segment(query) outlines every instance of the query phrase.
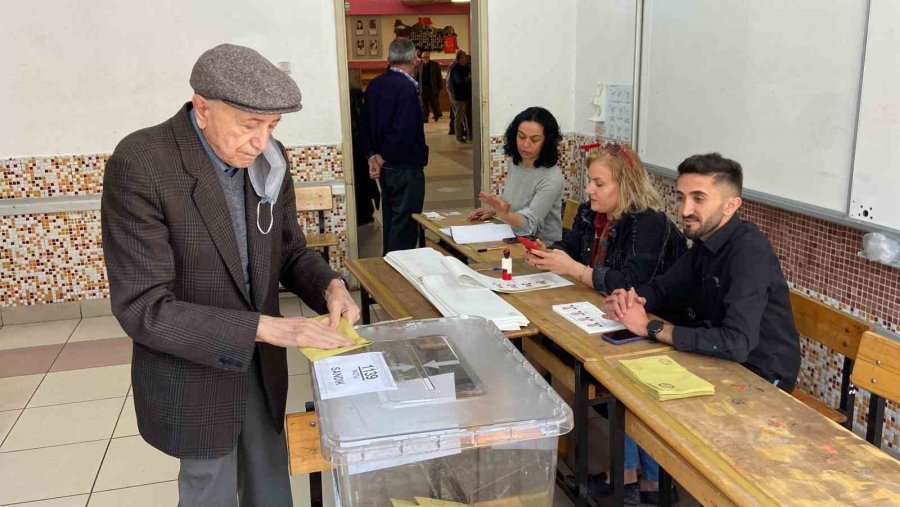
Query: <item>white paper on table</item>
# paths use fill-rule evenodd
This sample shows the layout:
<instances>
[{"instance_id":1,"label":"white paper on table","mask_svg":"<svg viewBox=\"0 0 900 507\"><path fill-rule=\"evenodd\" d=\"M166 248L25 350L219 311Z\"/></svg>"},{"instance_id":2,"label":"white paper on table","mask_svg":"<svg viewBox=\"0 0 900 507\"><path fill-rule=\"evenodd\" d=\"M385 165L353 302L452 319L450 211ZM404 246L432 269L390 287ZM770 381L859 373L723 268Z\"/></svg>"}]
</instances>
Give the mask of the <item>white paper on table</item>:
<instances>
[{"instance_id":1,"label":"white paper on table","mask_svg":"<svg viewBox=\"0 0 900 507\"><path fill-rule=\"evenodd\" d=\"M604 333L626 329L626 327L619 322L609 318L596 306L588 302L576 302L574 303L560 304L552 306L553 311L559 314L577 326L583 331L589 334Z\"/></svg>"},{"instance_id":2,"label":"white paper on table","mask_svg":"<svg viewBox=\"0 0 900 507\"><path fill-rule=\"evenodd\" d=\"M430 220L442 220L444 217L438 213L433 211L428 211L423 213L426 218Z\"/></svg>"},{"instance_id":3,"label":"white paper on table","mask_svg":"<svg viewBox=\"0 0 900 507\"><path fill-rule=\"evenodd\" d=\"M452 237L452 234L451 227L447 227L443 228L439 228L439 230L441 233L446 235Z\"/></svg>"},{"instance_id":4,"label":"white paper on table","mask_svg":"<svg viewBox=\"0 0 900 507\"><path fill-rule=\"evenodd\" d=\"M318 361L313 363L315 370L320 399L325 400L340 397L398 389L391 373L388 368L382 352L369 352L366 353L336 356Z\"/></svg>"},{"instance_id":5,"label":"white paper on table","mask_svg":"<svg viewBox=\"0 0 900 507\"><path fill-rule=\"evenodd\" d=\"M515 276L510 280L505 280L488 276L478 272L463 263L457 258L447 256L443 257L443 263L449 273L455 277L460 284L475 287L484 287L496 292L512 293L569 286L574 284L570 281L553 273L539 273L527 275Z\"/></svg>"},{"instance_id":6,"label":"white paper on table","mask_svg":"<svg viewBox=\"0 0 900 507\"><path fill-rule=\"evenodd\" d=\"M451 226L453 240L458 244L482 243L496 241L500 241L506 238L516 237L512 229L508 224L486 223L462 226Z\"/></svg>"}]
</instances>

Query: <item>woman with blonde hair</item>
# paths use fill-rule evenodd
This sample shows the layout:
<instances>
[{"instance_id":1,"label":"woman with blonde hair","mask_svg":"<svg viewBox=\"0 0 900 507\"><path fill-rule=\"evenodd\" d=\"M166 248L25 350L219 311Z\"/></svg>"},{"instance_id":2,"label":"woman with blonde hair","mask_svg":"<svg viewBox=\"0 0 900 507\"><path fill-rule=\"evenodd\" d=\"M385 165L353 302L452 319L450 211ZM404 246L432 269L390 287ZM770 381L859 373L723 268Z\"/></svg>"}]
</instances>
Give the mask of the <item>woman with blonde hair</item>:
<instances>
[{"instance_id":1,"label":"woman with blonde hair","mask_svg":"<svg viewBox=\"0 0 900 507\"><path fill-rule=\"evenodd\" d=\"M529 264L535 267L570 276L601 292L608 293L618 288L636 287L665 272L684 250L685 238L664 213L663 201L653 187L639 158L629 147L609 142L600 149L589 154L586 161L589 179L586 190L589 199L579 207L572 229L550 250L531 251L527 257Z\"/></svg>"},{"instance_id":2,"label":"woman with blonde hair","mask_svg":"<svg viewBox=\"0 0 900 507\"><path fill-rule=\"evenodd\" d=\"M663 211L663 201L652 186L640 159L629 147L609 142L586 158L589 180L586 190L589 200L580 206L572 229L549 250L530 250L526 261L535 267L570 276L603 293L609 293L616 289L636 287L647 282L669 269L685 249L685 238ZM658 464L630 438L625 436L625 505L658 504ZM589 492L594 495L604 495L610 492L605 474L589 476ZM639 461L643 478L639 483L637 472Z\"/></svg>"}]
</instances>

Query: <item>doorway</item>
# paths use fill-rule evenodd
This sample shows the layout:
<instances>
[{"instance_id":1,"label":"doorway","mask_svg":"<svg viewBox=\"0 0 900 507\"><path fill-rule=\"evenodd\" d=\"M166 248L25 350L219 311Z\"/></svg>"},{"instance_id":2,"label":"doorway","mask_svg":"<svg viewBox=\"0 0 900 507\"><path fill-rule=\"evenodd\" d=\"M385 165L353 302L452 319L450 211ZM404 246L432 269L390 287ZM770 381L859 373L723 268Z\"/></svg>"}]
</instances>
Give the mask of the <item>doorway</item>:
<instances>
[{"instance_id":1,"label":"doorway","mask_svg":"<svg viewBox=\"0 0 900 507\"><path fill-rule=\"evenodd\" d=\"M479 106L481 94L474 90L482 80L475 60L471 61L473 93L471 122L462 121L463 135L457 135L455 125L451 122L452 102L447 89L448 70L457 58L457 50L465 51L469 56L479 45L479 23L486 25L483 19L478 21L477 7L468 3L432 3L404 0L384 0L377 2L335 1L338 44L339 74L341 88L344 165L347 190L348 239L350 244L350 258L380 257L382 253L382 235L379 194L375 182L368 177L368 165L365 154L359 152L358 118L367 85L388 68L387 53L390 42L397 37L412 39L419 50L429 52L420 56L439 65L441 81L437 99L441 114L423 117L426 143L429 147L429 162L425 169L425 210L471 207L481 186L482 171L475 170L483 156L480 149L488 143L482 142L479 122L486 116Z\"/></svg>"}]
</instances>

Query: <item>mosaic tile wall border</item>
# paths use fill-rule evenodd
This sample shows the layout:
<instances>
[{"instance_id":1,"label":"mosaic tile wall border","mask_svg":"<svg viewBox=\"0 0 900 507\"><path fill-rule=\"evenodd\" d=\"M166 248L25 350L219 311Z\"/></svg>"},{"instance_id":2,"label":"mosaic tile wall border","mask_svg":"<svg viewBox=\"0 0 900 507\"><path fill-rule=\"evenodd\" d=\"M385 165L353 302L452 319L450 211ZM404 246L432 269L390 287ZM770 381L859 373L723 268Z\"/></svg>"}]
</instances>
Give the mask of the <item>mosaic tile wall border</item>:
<instances>
[{"instance_id":1,"label":"mosaic tile wall border","mask_svg":"<svg viewBox=\"0 0 900 507\"><path fill-rule=\"evenodd\" d=\"M110 154L91 154L87 155L9 158L2 160L0 167L0 199L50 197L101 194L103 173ZM296 183L313 181L340 180L344 179L342 154L340 145L286 146L291 171Z\"/></svg>"},{"instance_id":2,"label":"mosaic tile wall border","mask_svg":"<svg viewBox=\"0 0 900 507\"><path fill-rule=\"evenodd\" d=\"M90 211L0 216L0 270L4 275L0 280L0 306L4 307L98 299L108 297L108 288L100 238L100 212ZM9 198L98 194L102 188L102 173L108 155L80 155L82 156L8 159L3 162L3 172L0 176L0 197ZM340 145L287 147L291 172L296 182L344 180L343 163ZM330 249L330 266L346 275L347 229L346 195L334 195L332 211L325 213L326 232L338 234L339 247ZM306 230L318 230L317 213L300 213L299 220Z\"/></svg>"}]
</instances>

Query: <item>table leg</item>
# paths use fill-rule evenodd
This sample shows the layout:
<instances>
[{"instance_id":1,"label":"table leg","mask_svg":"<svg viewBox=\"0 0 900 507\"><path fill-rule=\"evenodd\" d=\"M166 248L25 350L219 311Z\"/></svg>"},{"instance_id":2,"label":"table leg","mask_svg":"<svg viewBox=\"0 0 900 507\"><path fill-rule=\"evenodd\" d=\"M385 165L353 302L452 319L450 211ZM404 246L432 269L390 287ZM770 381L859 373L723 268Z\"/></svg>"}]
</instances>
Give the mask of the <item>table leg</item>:
<instances>
[{"instance_id":1,"label":"table leg","mask_svg":"<svg viewBox=\"0 0 900 507\"><path fill-rule=\"evenodd\" d=\"M576 507L586 507L589 498L588 487L588 461L587 457L588 445L588 382L581 362L577 360L575 368L574 418L575 428L575 473L577 498L575 503Z\"/></svg>"},{"instance_id":2,"label":"table leg","mask_svg":"<svg viewBox=\"0 0 900 507\"><path fill-rule=\"evenodd\" d=\"M371 317L370 313L371 299L367 291L362 287L360 287L360 295L361 307L362 321L363 325L371 323Z\"/></svg>"},{"instance_id":3,"label":"table leg","mask_svg":"<svg viewBox=\"0 0 900 507\"><path fill-rule=\"evenodd\" d=\"M609 403L610 412L609 416L610 458L610 481L612 492L612 505L617 507L623 505L624 501L624 439L625 433L624 428L625 406L619 400L615 399Z\"/></svg>"},{"instance_id":4,"label":"table leg","mask_svg":"<svg viewBox=\"0 0 900 507\"><path fill-rule=\"evenodd\" d=\"M672 477L660 466L659 473L659 479L658 483L659 487L659 501L658 505L661 507L670 507L672 504Z\"/></svg>"}]
</instances>

